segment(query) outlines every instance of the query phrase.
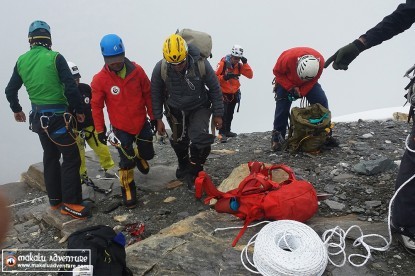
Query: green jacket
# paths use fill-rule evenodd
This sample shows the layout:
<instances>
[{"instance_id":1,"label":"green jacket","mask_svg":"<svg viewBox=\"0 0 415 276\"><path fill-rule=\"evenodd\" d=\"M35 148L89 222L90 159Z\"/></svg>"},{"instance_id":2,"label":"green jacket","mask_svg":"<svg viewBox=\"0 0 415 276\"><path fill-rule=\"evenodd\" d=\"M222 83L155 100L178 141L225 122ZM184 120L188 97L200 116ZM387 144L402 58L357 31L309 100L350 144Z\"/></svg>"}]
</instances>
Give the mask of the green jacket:
<instances>
[{"instance_id":1,"label":"green jacket","mask_svg":"<svg viewBox=\"0 0 415 276\"><path fill-rule=\"evenodd\" d=\"M24 84L29 95L29 98L32 104L40 105L53 104L61 104L68 105L67 99L64 95L64 86L60 81L55 63L56 58L59 53L40 46L34 46L31 50L20 56L17 62L17 68L18 72L21 77Z\"/></svg>"},{"instance_id":2,"label":"green jacket","mask_svg":"<svg viewBox=\"0 0 415 276\"><path fill-rule=\"evenodd\" d=\"M60 54L50 50L42 46L33 46L31 50L20 56L13 70L13 73L7 86L5 92L8 101L13 112L21 112L22 108L19 102L18 96L18 92L24 83L32 104L39 105L60 105L67 106L69 103L76 113L83 113L79 91L64 57Z\"/></svg>"}]
</instances>

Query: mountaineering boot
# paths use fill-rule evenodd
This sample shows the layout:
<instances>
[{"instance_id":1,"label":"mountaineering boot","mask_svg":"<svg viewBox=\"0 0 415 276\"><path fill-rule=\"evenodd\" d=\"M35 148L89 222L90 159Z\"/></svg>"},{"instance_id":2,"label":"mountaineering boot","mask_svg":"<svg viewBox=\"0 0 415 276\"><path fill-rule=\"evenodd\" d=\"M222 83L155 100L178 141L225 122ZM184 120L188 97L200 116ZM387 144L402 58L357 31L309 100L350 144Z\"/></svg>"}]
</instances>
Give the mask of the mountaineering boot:
<instances>
[{"instance_id":1,"label":"mountaineering boot","mask_svg":"<svg viewBox=\"0 0 415 276\"><path fill-rule=\"evenodd\" d=\"M148 174L150 169L150 167L147 161L141 158L137 157L135 158L136 160L136 165L139 171L143 174Z\"/></svg>"},{"instance_id":2,"label":"mountaineering boot","mask_svg":"<svg viewBox=\"0 0 415 276\"><path fill-rule=\"evenodd\" d=\"M203 171L203 167L201 164L197 164L190 162L189 165L189 167L186 175L185 176L183 181L184 183L187 187L190 193L195 191L195 180L197 176L200 171Z\"/></svg>"},{"instance_id":3,"label":"mountaineering boot","mask_svg":"<svg viewBox=\"0 0 415 276\"><path fill-rule=\"evenodd\" d=\"M231 131L230 131L226 133L226 136L229 137L237 137L237 134Z\"/></svg>"},{"instance_id":4,"label":"mountaineering boot","mask_svg":"<svg viewBox=\"0 0 415 276\"><path fill-rule=\"evenodd\" d=\"M330 148L339 147L340 144L339 141L332 136L328 136L325 142L324 143L324 148Z\"/></svg>"},{"instance_id":5,"label":"mountaineering boot","mask_svg":"<svg viewBox=\"0 0 415 276\"><path fill-rule=\"evenodd\" d=\"M57 203L59 204L51 205L50 204L50 208L53 210L59 210L61 208L62 204L63 203Z\"/></svg>"},{"instance_id":6,"label":"mountaineering boot","mask_svg":"<svg viewBox=\"0 0 415 276\"><path fill-rule=\"evenodd\" d=\"M187 144L175 143L171 140L170 141L171 145L173 149L174 150L178 160L178 166L176 170L176 178L182 181L186 174L187 168L188 170L189 160L189 147Z\"/></svg>"},{"instance_id":7,"label":"mountaineering boot","mask_svg":"<svg viewBox=\"0 0 415 276\"><path fill-rule=\"evenodd\" d=\"M53 210L58 210L60 209L62 204L62 200L60 199L49 199L50 208Z\"/></svg>"},{"instance_id":8,"label":"mountaineering boot","mask_svg":"<svg viewBox=\"0 0 415 276\"><path fill-rule=\"evenodd\" d=\"M412 233L407 229L403 227L396 227L392 222L391 225L391 230L393 234L398 241L404 248L408 253L415 256L415 234Z\"/></svg>"},{"instance_id":9,"label":"mountaineering boot","mask_svg":"<svg viewBox=\"0 0 415 276\"><path fill-rule=\"evenodd\" d=\"M223 134L218 134L217 139L218 137L218 142L222 143L226 143L227 141L227 136Z\"/></svg>"},{"instance_id":10,"label":"mountaineering boot","mask_svg":"<svg viewBox=\"0 0 415 276\"><path fill-rule=\"evenodd\" d=\"M76 219L84 219L88 218L92 216L91 210L91 206L83 203L79 204L75 204L63 203L60 210L61 214L66 215L68 215Z\"/></svg>"},{"instance_id":11,"label":"mountaineering boot","mask_svg":"<svg viewBox=\"0 0 415 276\"><path fill-rule=\"evenodd\" d=\"M282 150L285 143L286 142L279 131L273 130L272 132L271 147L271 151L276 152L276 151L280 151Z\"/></svg>"},{"instance_id":12,"label":"mountaineering boot","mask_svg":"<svg viewBox=\"0 0 415 276\"><path fill-rule=\"evenodd\" d=\"M120 169L119 172L119 178L121 186L122 196L123 200L123 204L128 208L131 209L136 207L137 203L137 197L136 199L137 193L136 186L134 180L134 169Z\"/></svg>"},{"instance_id":13,"label":"mountaineering boot","mask_svg":"<svg viewBox=\"0 0 415 276\"><path fill-rule=\"evenodd\" d=\"M180 180L183 180L185 176L190 163L188 157L187 159L179 160L177 169L176 170L176 178Z\"/></svg>"}]
</instances>

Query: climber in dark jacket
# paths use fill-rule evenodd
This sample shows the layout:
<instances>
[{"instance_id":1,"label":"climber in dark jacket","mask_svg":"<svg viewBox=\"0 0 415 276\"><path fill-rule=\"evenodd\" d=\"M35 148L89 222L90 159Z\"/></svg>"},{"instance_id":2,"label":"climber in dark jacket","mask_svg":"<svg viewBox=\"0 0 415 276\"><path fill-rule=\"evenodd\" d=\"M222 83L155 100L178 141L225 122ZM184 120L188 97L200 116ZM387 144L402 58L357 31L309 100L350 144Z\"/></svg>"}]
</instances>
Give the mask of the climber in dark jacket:
<instances>
[{"instance_id":1,"label":"climber in dark jacket","mask_svg":"<svg viewBox=\"0 0 415 276\"><path fill-rule=\"evenodd\" d=\"M157 130L159 134L165 135L165 126L162 120L163 112L163 104L167 120L173 133L170 142L178 158L178 167L176 171L176 177L184 180L190 190L194 190L194 180L199 171L203 170L203 166L211 150L211 145L214 141L214 136L209 133L209 120L213 112L213 122L218 130L222 127L223 106L222 95L217 77L209 62L200 58L200 52L198 48L187 44L180 35L173 34L164 42L163 53L164 59L159 61L153 70L151 81L151 87L153 110L154 117L157 121Z\"/></svg>"},{"instance_id":2,"label":"climber in dark jacket","mask_svg":"<svg viewBox=\"0 0 415 276\"><path fill-rule=\"evenodd\" d=\"M409 144L402 158L394 189L398 190L402 185L406 184L398 193L392 205L392 229L400 234L400 241L411 254L415 254L415 180L411 177L415 176L415 146L415 125L414 123L409 139ZM374 27L349 44L340 49L324 63L326 69L333 61L333 69L347 70L350 63L362 52L387 40L411 27L415 20L415 0L407 0L406 3L400 4L394 12L386 17ZM412 109L414 107L412 102Z\"/></svg>"}]
</instances>

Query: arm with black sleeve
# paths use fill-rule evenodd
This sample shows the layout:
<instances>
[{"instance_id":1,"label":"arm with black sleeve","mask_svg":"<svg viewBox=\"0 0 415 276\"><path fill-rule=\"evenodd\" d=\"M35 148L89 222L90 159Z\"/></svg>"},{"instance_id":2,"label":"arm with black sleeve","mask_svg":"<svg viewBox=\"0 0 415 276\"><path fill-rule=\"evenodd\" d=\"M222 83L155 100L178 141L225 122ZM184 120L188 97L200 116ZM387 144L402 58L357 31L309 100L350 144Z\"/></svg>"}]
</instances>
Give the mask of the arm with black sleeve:
<instances>
[{"instance_id":1,"label":"arm with black sleeve","mask_svg":"<svg viewBox=\"0 0 415 276\"><path fill-rule=\"evenodd\" d=\"M400 4L394 12L387 16L379 23L351 43L341 48L325 62L324 67L327 68L332 62L334 70L347 70L350 63L362 52L372 47L380 44L384 41L388 40L396 35L397 35L410 28L415 21L415 0L407 0L406 3Z\"/></svg>"},{"instance_id":2,"label":"arm with black sleeve","mask_svg":"<svg viewBox=\"0 0 415 276\"><path fill-rule=\"evenodd\" d=\"M153 130L154 128L154 120L156 120L156 128L157 132L161 135L165 135L165 126L162 119L163 117L163 105L165 101L166 97L166 87L165 83L162 78L161 74L161 70L162 60L160 60L155 66L152 73L151 80L151 94L152 108L154 119L152 125Z\"/></svg>"},{"instance_id":3,"label":"arm with black sleeve","mask_svg":"<svg viewBox=\"0 0 415 276\"><path fill-rule=\"evenodd\" d=\"M218 79L214 71L209 62L205 59L205 67L206 71L205 80L205 84L208 88L208 95L210 102L211 100L212 106L213 117L212 119L216 129L222 128L222 118L224 114L224 108L222 94Z\"/></svg>"},{"instance_id":4,"label":"arm with black sleeve","mask_svg":"<svg viewBox=\"0 0 415 276\"><path fill-rule=\"evenodd\" d=\"M17 63L14 67L12 75L8 84L5 90L6 97L10 105L11 110L15 113L21 112L22 108L19 102L18 95L18 90L22 87L23 83L23 81L20 76L17 70Z\"/></svg>"},{"instance_id":5,"label":"arm with black sleeve","mask_svg":"<svg viewBox=\"0 0 415 276\"><path fill-rule=\"evenodd\" d=\"M209 100L211 101L212 105L213 116L216 117L222 117L224 113L222 94L217 76L216 76L215 72L208 61L206 59L205 62L206 73L205 78L205 84L208 88L209 89L208 94Z\"/></svg>"},{"instance_id":6,"label":"arm with black sleeve","mask_svg":"<svg viewBox=\"0 0 415 276\"><path fill-rule=\"evenodd\" d=\"M163 106L165 99L165 85L163 80L161 76L161 61L159 61L155 66L152 73L151 80L151 96L154 119L158 120L163 118Z\"/></svg>"}]
</instances>

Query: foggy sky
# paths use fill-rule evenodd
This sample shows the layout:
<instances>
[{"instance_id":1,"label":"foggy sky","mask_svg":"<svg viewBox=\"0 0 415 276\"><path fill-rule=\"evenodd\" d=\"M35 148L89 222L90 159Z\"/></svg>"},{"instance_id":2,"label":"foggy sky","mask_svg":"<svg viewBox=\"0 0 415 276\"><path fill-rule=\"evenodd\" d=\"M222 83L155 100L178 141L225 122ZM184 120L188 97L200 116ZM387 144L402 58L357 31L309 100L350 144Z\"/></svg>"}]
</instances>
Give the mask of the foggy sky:
<instances>
[{"instance_id":1,"label":"foggy sky","mask_svg":"<svg viewBox=\"0 0 415 276\"><path fill-rule=\"evenodd\" d=\"M242 101L239 113L235 113L232 130L238 133L271 130L275 105L272 92L272 69L280 53L289 48L300 46L312 47L319 51L326 59L339 48L352 41L393 11L401 1L357 0L342 1L324 0L309 1L305 0L225 1L214 0L210 1L139 1L75 0L69 1L41 0L36 1L16 0L7 2L0 11L2 40L0 51L2 55L0 70L0 84L3 91L8 82L17 58L29 49L27 34L29 24L37 19L46 21L51 27L53 50L58 51L68 60L78 64L82 77L81 82L90 83L92 76L101 69L103 62L98 43L104 34L115 33L123 38L127 57L141 65L150 78L154 66L162 57L162 42L178 28L190 28L210 33L213 38L213 57L210 61L214 69L219 60L231 50L233 44L240 44L254 72L253 80L241 78ZM335 71L331 67L323 72L320 82L328 98L333 117L368 110L403 105L403 89L408 81L402 77L407 68L415 63L414 46L414 27L399 36L361 54L349 67L348 71ZM37 135L28 130L28 123L16 123L3 92L0 102L1 134L2 141L0 145L1 165L0 184L17 180L21 172L26 171L30 164L42 161L42 150ZM19 97L25 113L29 114L30 106L24 86L19 92Z\"/></svg>"}]
</instances>

